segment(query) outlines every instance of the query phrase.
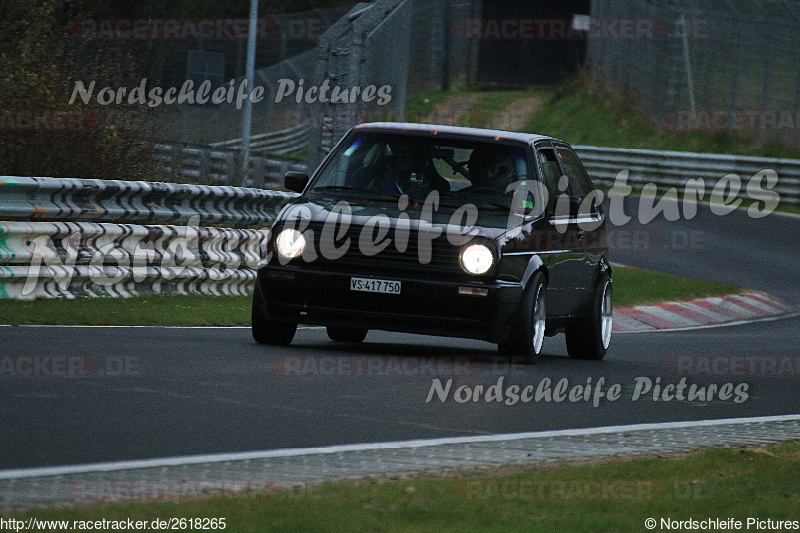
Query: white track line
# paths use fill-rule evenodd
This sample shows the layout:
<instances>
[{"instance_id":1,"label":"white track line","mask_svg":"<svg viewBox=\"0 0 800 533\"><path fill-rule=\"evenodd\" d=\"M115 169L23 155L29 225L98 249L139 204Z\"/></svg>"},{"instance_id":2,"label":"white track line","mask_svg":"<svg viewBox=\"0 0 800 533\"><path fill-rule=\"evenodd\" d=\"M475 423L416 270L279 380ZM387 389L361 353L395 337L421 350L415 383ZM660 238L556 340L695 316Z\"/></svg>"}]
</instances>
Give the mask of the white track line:
<instances>
[{"instance_id":1,"label":"white track line","mask_svg":"<svg viewBox=\"0 0 800 533\"><path fill-rule=\"evenodd\" d=\"M386 442L353 444L306 448L296 448L172 457L76 465L0 470L0 480L118 471L123 470L190 465L195 464L292 457L362 451L381 450L413 449L446 445L505 442L525 439L570 436L586 436L622 432L680 429L740 424L792 421L800 419L800 414L724 419L637 424L534 432L426 439Z\"/></svg>"}]
</instances>

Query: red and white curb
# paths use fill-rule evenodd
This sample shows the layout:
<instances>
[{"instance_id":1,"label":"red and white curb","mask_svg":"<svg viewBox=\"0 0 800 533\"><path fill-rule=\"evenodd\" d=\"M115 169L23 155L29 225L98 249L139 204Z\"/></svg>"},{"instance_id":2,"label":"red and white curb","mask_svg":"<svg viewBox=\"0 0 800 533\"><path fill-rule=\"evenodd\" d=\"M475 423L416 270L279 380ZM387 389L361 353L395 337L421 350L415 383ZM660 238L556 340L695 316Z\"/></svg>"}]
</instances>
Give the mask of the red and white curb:
<instances>
[{"instance_id":1,"label":"red and white curb","mask_svg":"<svg viewBox=\"0 0 800 533\"><path fill-rule=\"evenodd\" d=\"M676 302L666 302L658 304L616 308L614 312L613 331L618 332L689 328L755 319L786 314L795 310L792 306L775 297L760 291L750 291L738 294Z\"/></svg>"}]
</instances>

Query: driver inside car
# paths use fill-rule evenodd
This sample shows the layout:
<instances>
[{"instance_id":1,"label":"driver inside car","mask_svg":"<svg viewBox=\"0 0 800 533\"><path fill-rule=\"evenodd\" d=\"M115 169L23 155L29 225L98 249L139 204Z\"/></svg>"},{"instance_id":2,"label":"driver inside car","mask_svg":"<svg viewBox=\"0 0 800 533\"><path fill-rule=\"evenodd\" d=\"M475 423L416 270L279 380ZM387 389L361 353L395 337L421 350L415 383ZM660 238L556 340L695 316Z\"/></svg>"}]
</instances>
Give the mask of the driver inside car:
<instances>
[{"instance_id":1,"label":"driver inside car","mask_svg":"<svg viewBox=\"0 0 800 533\"><path fill-rule=\"evenodd\" d=\"M379 192L390 194L403 194L414 191L429 192L433 190L449 190L449 184L431 169L426 170L425 159L418 147L409 144L395 143L387 146L389 152L386 156L386 173L377 181L376 188Z\"/></svg>"},{"instance_id":2,"label":"driver inside car","mask_svg":"<svg viewBox=\"0 0 800 533\"><path fill-rule=\"evenodd\" d=\"M512 157L508 154L476 149L471 153L468 163L468 168L471 182L470 189L489 188L495 189L505 194L508 184L513 181L514 173L514 162Z\"/></svg>"}]
</instances>

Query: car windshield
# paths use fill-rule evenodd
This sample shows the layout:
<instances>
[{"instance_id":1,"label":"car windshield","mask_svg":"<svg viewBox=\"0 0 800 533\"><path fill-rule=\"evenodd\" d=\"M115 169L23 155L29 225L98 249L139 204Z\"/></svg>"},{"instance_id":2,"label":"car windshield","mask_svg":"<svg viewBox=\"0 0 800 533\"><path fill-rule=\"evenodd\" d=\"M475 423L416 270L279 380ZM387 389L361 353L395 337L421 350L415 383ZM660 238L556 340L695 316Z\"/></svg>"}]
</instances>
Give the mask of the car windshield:
<instances>
[{"instance_id":1,"label":"car windshield","mask_svg":"<svg viewBox=\"0 0 800 533\"><path fill-rule=\"evenodd\" d=\"M508 208L515 188L510 184L531 178L524 147L481 141L457 140L376 133L359 132L344 140L309 190L310 194L333 192L395 201L401 195L406 194L413 198L423 198L433 191L438 191L443 204L475 203L488 207Z\"/></svg>"}]
</instances>

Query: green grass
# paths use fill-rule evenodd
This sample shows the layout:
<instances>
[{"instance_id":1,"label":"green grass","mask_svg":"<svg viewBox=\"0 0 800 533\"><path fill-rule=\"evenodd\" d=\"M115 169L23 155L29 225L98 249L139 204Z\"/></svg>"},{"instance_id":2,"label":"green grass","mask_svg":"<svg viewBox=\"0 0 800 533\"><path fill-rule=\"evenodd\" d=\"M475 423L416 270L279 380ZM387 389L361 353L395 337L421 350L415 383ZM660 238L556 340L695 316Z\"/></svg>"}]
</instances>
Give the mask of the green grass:
<instances>
[{"instance_id":1,"label":"green grass","mask_svg":"<svg viewBox=\"0 0 800 533\"><path fill-rule=\"evenodd\" d=\"M405 109L405 120L411 122L425 122L430 115L434 113L450 99L460 96L477 95L475 102L462 114L466 121L465 126L478 127L489 127L493 119L504 111L513 101L531 96L531 92L523 91L474 91L460 85L449 92L437 91L427 91L415 93L408 96ZM449 119L453 117L443 117Z\"/></svg>"},{"instance_id":2,"label":"green grass","mask_svg":"<svg viewBox=\"0 0 800 533\"><path fill-rule=\"evenodd\" d=\"M270 494L168 502L143 502L29 510L11 514L3 513L3 517L72 520L122 519L147 520L170 517L225 517L227 530L233 533L272 531L412 531L416 532L511 531L563 532L580 531L642 532L646 518L682 520L730 517L743 522L742 531L749 517L776 520L796 520L800 496L800 443L788 442L763 448L709 449L696 452L555 467L525 466L480 469L443 476L414 476L392 480L374 479L324 484ZM530 489L520 497L516 488L521 485ZM603 482L613 490L596 492ZM505 496L492 488L506 487Z\"/></svg>"},{"instance_id":3,"label":"green grass","mask_svg":"<svg viewBox=\"0 0 800 533\"><path fill-rule=\"evenodd\" d=\"M744 289L733 284L686 278L658 272L629 268L614 267L612 276L614 288L614 306L619 307L662 302L667 301L677 301L698 298L740 293Z\"/></svg>"},{"instance_id":4,"label":"green grass","mask_svg":"<svg viewBox=\"0 0 800 533\"><path fill-rule=\"evenodd\" d=\"M187 326L250 326L251 296L163 295L124 298L86 298L72 299L60 298L29 300L0 300L0 323L4 324L115 325L164 325Z\"/></svg>"},{"instance_id":5,"label":"green grass","mask_svg":"<svg viewBox=\"0 0 800 533\"><path fill-rule=\"evenodd\" d=\"M529 92L523 91L498 91L494 92L481 92L471 111L475 123L469 125L476 127L489 127L493 119L503 113L510 104L516 100L532 96Z\"/></svg>"},{"instance_id":6,"label":"green grass","mask_svg":"<svg viewBox=\"0 0 800 533\"><path fill-rule=\"evenodd\" d=\"M225 326L250 326L251 296L162 295L125 298L88 298L70 299L60 298L23 301L6 299L0 300L0 324L119 325ZM649 271L615 267L613 276L615 305L620 306L721 295L741 292L742 288L729 284L683 278Z\"/></svg>"},{"instance_id":7,"label":"green grass","mask_svg":"<svg viewBox=\"0 0 800 533\"><path fill-rule=\"evenodd\" d=\"M745 155L786 158L800 158L800 146L770 141L765 143L740 132L686 132L670 131L654 124L632 99L610 91L582 74L553 87L538 87L523 91L471 91L479 95L477 103L469 110L469 116L488 118L504 109L513 100L532 97L542 98L542 104L538 111L523 127L522 131L548 135L560 138L574 145L590 145L621 148L634 148ZM428 92L408 97L409 106L419 106L419 97L430 99L429 108L442 104L453 96L469 94L467 88L449 92ZM478 123L469 125L480 126L485 124Z\"/></svg>"},{"instance_id":8,"label":"green grass","mask_svg":"<svg viewBox=\"0 0 800 533\"><path fill-rule=\"evenodd\" d=\"M774 142L761 142L739 132L680 132L667 130L656 125L632 102L614 94L579 77L567 82L555 89L544 92L545 102L537 113L526 125L524 131L536 132L562 138L574 145L591 145L620 148L636 148L745 155L765 157L800 158L800 147Z\"/></svg>"}]
</instances>

